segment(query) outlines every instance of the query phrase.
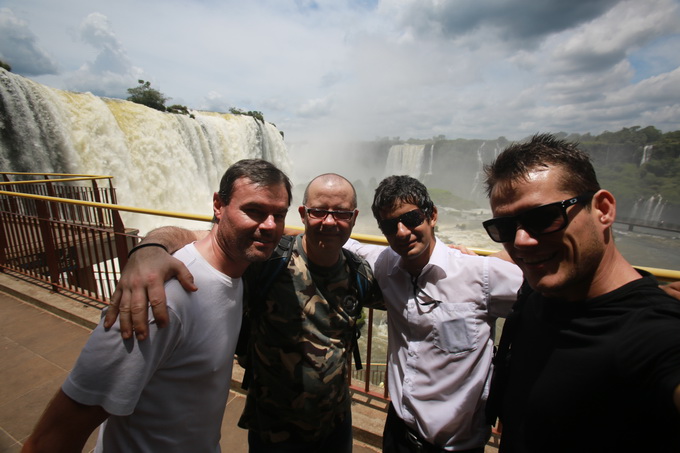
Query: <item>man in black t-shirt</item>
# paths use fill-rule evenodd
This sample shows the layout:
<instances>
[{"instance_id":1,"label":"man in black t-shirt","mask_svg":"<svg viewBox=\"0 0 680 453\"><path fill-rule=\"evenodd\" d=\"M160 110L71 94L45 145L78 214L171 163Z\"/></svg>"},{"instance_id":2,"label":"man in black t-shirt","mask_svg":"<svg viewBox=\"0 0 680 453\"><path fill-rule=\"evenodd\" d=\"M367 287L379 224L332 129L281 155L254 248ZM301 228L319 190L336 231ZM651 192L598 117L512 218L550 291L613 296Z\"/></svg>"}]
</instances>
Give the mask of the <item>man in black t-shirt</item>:
<instances>
[{"instance_id":1,"label":"man in black t-shirt","mask_svg":"<svg viewBox=\"0 0 680 453\"><path fill-rule=\"evenodd\" d=\"M503 423L500 452L605 452L680 451L680 303L661 291L653 278L634 269L619 252L614 243L612 229L616 213L616 203L613 195L600 187L589 158L574 145L547 134L534 136L529 142L510 146L486 169L486 183L494 218L483 223L492 240L502 244L524 274L527 285L505 327L499 351L489 408Z\"/></svg>"}]
</instances>

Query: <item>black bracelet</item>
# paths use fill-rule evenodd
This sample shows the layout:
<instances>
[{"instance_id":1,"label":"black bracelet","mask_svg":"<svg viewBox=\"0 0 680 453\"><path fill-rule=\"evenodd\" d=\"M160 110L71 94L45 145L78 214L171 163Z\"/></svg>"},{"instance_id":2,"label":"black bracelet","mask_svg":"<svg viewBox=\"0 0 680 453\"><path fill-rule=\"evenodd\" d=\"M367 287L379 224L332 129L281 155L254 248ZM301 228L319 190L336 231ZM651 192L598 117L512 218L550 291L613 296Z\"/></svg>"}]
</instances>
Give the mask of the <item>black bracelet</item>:
<instances>
[{"instance_id":1,"label":"black bracelet","mask_svg":"<svg viewBox=\"0 0 680 453\"><path fill-rule=\"evenodd\" d=\"M133 253L138 250L142 248L151 246L163 248L161 249L165 250L168 254L169 252L167 248L167 247L162 244L158 243L148 242L149 243L145 243L139 244L135 246L130 250L128 254L128 258L130 258Z\"/></svg>"}]
</instances>

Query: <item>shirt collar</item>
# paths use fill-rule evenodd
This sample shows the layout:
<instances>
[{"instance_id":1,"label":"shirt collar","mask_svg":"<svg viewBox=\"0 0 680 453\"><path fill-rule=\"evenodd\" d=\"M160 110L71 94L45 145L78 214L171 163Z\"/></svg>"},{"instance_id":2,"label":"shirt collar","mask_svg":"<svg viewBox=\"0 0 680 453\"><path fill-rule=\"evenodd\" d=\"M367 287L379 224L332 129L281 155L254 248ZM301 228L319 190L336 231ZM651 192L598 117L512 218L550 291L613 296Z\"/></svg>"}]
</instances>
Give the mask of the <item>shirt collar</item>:
<instances>
[{"instance_id":1,"label":"shirt collar","mask_svg":"<svg viewBox=\"0 0 680 453\"><path fill-rule=\"evenodd\" d=\"M434 238L435 242L435 246L428 262L421 271L420 275L422 275L429 271L429 269L434 267L438 268L445 273L445 265L448 252L448 246L447 246L435 236ZM403 259L390 248L390 253L397 257L392 262L393 264L388 274L389 275L393 275L401 272L406 274L407 272L402 265Z\"/></svg>"}]
</instances>

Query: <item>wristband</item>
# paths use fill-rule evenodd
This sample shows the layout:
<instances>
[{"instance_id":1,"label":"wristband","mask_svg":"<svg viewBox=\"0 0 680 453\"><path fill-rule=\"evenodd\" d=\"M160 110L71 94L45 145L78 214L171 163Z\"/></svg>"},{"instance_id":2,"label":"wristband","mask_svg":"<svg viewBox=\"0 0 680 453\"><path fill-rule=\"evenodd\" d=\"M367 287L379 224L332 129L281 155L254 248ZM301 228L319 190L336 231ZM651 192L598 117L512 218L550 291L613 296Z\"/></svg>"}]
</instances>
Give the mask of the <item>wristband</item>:
<instances>
[{"instance_id":1,"label":"wristband","mask_svg":"<svg viewBox=\"0 0 680 453\"><path fill-rule=\"evenodd\" d=\"M168 254L169 252L167 248L167 247L162 244L158 243L148 242L149 243L145 243L139 244L135 246L130 250L128 254L128 258L130 258L133 253L138 250L145 247L151 247L149 246L159 247L166 251Z\"/></svg>"}]
</instances>

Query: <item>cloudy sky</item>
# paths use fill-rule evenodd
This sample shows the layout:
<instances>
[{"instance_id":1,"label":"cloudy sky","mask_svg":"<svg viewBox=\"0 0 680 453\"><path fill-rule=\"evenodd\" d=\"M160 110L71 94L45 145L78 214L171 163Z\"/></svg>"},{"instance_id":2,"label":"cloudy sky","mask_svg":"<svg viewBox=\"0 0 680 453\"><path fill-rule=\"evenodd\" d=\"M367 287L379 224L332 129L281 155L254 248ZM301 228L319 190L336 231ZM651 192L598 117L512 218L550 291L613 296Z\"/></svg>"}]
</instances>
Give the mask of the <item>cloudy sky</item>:
<instances>
[{"instance_id":1,"label":"cloudy sky","mask_svg":"<svg viewBox=\"0 0 680 453\"><path fill-rule=\"evenodd\" d=\"M372 139L377 137L426 138L441 135L451 138L497 138L519 139L536 132L611 132L625 127L654 125L663 131L680 130L680 0L246 0L0 0L0 59L10 64L15 72L52 87L123 98L138 79L145 79L171 99L167 104L182 104L197 110L226 111L231 107L258 111L285 132L287 142L329 137Z\"/></svg>"}]
</instances>

